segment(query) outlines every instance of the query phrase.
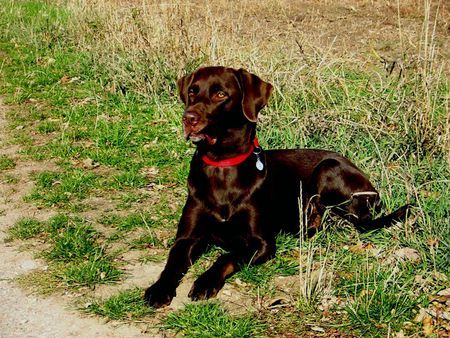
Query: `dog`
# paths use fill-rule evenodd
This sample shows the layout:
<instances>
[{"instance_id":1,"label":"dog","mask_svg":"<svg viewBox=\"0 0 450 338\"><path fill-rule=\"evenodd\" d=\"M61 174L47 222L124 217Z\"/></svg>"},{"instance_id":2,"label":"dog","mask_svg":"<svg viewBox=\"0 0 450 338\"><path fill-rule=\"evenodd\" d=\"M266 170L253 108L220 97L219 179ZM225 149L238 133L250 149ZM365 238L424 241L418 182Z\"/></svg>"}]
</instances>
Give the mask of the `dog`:
<instances>
[{"instance_id":1,"label":"dog","mask_svg":"<svg viewBox=\"0 0 450 338\"><path fill-rule=\"evenodd\" d=\"M378 193L365 175L350 161L336 152L310 149L286 150L262 150L256 138L256 124L259 112L268 102L273 86L245 70L222 67L205 67L177 80L180 99L186 105L182 119L185 138L196 144L196 151L191 161L188 179L188 195L177 230L176 239L170 251L167 263L158 280L146 290L144 298L149 307L158 308L169 304L176 293L176 289L187 270L211 245L216 245L227 251L193 283L189 296L193 300L203 300L215 296L223 286L226 279L238 271L243 264L261 264L272 258L276 252L275 237L281 231L296 234L300 233L301 215L307 215L307 223L310 231L315 232L319 228L323 214L327 210L351 222L360 230L371 230L388 226L395 221L405 218L409 204L388 215L373 220L372 213L380 211L380 199Z\"/></svg>"}]
</instances>

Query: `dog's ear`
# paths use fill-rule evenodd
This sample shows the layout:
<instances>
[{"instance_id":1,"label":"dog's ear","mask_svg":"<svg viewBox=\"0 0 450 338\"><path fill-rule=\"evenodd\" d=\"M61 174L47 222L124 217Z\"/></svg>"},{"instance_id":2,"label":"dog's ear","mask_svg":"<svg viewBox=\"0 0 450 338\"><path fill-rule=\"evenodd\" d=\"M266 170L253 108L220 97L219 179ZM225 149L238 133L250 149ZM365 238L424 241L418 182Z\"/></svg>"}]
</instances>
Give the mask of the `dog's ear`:
<instances>
[{"instance_id":1,"label":"dog's ear","mask_svg":"<svg viewBox=\"0 0 450 338\"><path fill-rule=\"evenodd\" d=\"M191 73L191 74L184 76L177 80L177 85L179 96L183 103L186 105L188 101L188 89L192 79L194 73Z\"/></svg>"},{"instance_id":2,"label":"dog's ear","mask_svg":"<svg viewBox=\"0 0 450 338\"><path fill-rule=\"evenodd\" d=\"M241 68L237 72L241 87L242 95L242 106L243 112L245 116L248 120L252 122L256 122L259 111L267 104L273 88L271 84L266 82L262 80L257 76Z\"/></svg>"}]
</instances>

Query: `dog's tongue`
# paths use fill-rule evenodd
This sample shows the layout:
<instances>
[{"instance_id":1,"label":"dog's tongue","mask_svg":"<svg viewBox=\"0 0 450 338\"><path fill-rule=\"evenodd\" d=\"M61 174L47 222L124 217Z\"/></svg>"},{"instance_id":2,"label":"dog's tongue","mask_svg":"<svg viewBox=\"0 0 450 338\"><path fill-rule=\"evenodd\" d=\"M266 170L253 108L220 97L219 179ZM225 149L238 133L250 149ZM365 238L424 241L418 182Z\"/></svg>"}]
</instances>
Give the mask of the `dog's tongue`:
<instances>
[{"instance_id":1,"label":"dog's tongue","mask_svg":"<svg viewBox=\"0 0 450 338\"><path fill-rule=\"evenodd\" d=\"M202 134L206 137L205 138L209 145L213 145L217 142L217 138L214 138L206 134Z\"/></svg>"}]
</instances>

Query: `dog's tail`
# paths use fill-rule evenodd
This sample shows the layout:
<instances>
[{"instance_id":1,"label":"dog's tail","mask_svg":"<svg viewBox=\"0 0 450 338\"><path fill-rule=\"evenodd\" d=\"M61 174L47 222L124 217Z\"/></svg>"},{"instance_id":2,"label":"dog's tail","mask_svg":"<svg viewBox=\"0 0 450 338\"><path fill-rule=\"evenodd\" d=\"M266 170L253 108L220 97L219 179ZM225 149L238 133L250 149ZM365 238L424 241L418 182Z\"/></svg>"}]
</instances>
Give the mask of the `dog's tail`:
<instances>
[{"instance_id":1,"label":"dog's tail","mask_svg":"<svg viewBox=\"0 0 450 338\"><path fill-rule=\"evenodd\" d=\"M362 232L365 232L391 226L395 221L401 221L405 219L410 208L412 204L406 204L395 211L391 213L372 220L358 222L354 222L356 227Z\"/></svg>"}]
</instances>

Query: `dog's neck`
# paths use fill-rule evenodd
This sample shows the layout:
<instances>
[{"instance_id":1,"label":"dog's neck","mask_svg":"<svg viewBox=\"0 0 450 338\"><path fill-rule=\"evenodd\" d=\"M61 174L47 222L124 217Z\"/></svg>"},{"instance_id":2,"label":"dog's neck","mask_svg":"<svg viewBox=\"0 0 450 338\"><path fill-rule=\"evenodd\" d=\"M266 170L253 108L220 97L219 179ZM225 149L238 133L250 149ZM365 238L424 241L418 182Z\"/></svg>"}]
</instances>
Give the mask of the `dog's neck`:
<instances>
[{"instance_id":1,"label":"dog's neck","mask_svg":"<svg viewBox=\"0 0 450 338\"><path fill-rule=\"evenodd\" d=\"M217 143L213 145L199 144L197 148L197 151L200 156L205 156L214 161L219 161L228 159L248 153L253 147L253 141L255 137L255 125L247 124L236 129L232 128L226 130L224 134L219 137Z\"/></svg>"}]
</instances>

